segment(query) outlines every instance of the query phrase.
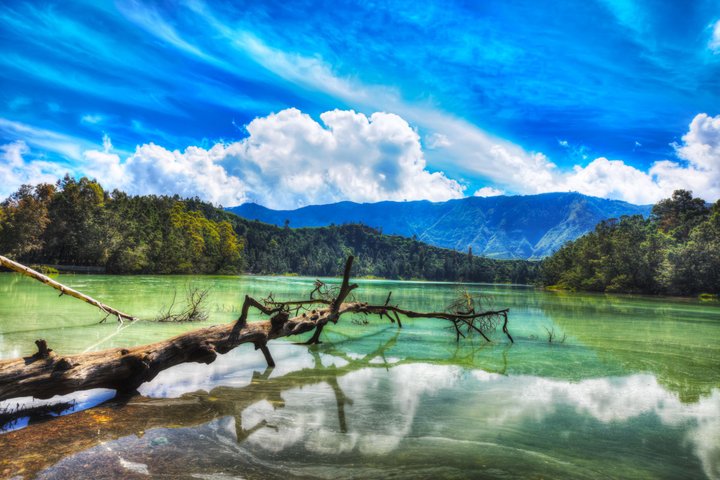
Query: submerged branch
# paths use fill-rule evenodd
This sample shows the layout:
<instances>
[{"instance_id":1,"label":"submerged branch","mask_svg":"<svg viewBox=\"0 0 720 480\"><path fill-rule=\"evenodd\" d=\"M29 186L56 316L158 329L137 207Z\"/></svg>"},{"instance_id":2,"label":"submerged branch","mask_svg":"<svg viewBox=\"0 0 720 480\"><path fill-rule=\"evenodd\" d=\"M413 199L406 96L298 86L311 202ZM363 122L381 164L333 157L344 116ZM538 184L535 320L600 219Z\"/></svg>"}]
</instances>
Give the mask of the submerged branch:
<instances>
[{"instance_id":1,"label":"submerged branch","mask_svg":"<svg viewBox=\"0 0 720 480\"><path fill-rule=\"evenodd\" d=\"M100 302L91 297L81 293L56 281L45 275L21 264L11 260L3 256L0 256L0 266L4 267L39 281L61 292L60 295L65 294L83 301L96 307L107 314L103 321L110 315L117 317L118 321L122 323L124 320L135 321L137 318L122 312Z\"/></svg>"},{"instance_id":2,"label":"submerged branch","mask_svg":"<svg viewBox=\"0 0 720 480\"><path fill-rule=\"evenodd\" d=\"M208 320L208 315L206 309L206 305L210 291L209 289L202 289L191 285L186 287L186 305L184 309L176 313L174 308L176 301L177 293L175 290L170 306L154 321L163 322L173 322L177 323L192 322L198 322Z\"/></svg>"},{"instance_id":3,"label":"submerged branch","mask_svg":"<svg viewBox=\"0 0 720 480\"><path fill-rule=\"evenodd\" d=\"M324 307L290 317L291 303L273 302L261 303L249 296L245 296L240 317L232 324L218 325L191 331L161 342L129 348L114 348L101 351L61 357L47 347L47 342L38 342L39 352L33 356L11 360L0 361L0 400L24 396L41 398L94 388L110 388L129 393L167 368L186 362L212 363L218 355L225 353L244 343L251 343L263 353L269 366L274 366L274 361L267 345L270 340L313 332L308 344L320 343L319 337L327 323L336 323L344 313L386 316L401 326L400 315L410 318L435 318L450 321L455 328L457 340L475 331L489 341L485 333L500 317L504 318L503 332L513 341L507 330L507 309L483 312L465 311L459 313L447 312L418 312L390 304L391 293L383 305L374 305L358 301L346 302L349 294L359 286L349 283L353 259L351 255L346 262L342 283L330 303L320 302ZM271 318L265 321L247 322L251 306ZM310 300L317 301L313 296L323 288L317 285Z\"/></svg>"}]
</instances>

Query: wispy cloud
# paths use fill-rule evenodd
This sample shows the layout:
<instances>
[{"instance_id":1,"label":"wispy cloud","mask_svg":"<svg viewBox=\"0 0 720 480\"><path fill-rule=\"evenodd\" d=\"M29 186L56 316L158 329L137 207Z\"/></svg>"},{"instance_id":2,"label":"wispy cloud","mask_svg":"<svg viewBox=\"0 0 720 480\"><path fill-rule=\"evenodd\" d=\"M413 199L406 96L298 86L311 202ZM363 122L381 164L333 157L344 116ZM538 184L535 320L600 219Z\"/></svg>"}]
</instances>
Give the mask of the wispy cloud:
<instances>
[{"instance_id":1,"label":"wispy cloud","mask_svg":"<svg viewBox=\"0 0 720 480\"><path fill-rule=\"evenodd\" d=\"M720 54L720 20L717 20L711 30L711 38L708 44L708 48L715 54Z\"/></svg>"},{"instance_id":2,"label":"wispy cloud","mask_svg":"<svg viewBox=\"0 0 720 480\"><path fill-rule=\"evenodd\" d=\"M120 188L135 194L175 194L197 196L216 203L231 205L252 201L274 208L287 208L346 200L363 201L429 199L437 202L466 195L466 187L447 173L429 169L418 133L409 123L398 115L379 112L369 116L357 112L336 110L322 113L320 123L296 109L288 109L254 120L247 127L247 136L240 141L173 150L151 143L142 145L129 153L115 150L109 136L103 135L102 145L82 143L68 136L0 119L0 134L16 137L6 148L4 171L9 171L6 189L13 189L27 181L47 181L49 175L65 169L76 175L87 175L98 179L109 188ZM691 123L680 144L676 145L677 159L657 161L646 172L619 160L599 157L584 166L576 165L572 170L561 170L539 155L534 166L500 147L492 153L513 169L511 179L515 188L533 185L536 192L569 191L645 204L670 195L675 188L685 188L708 200L720 199L720 118L699 114ZM73 165L55 169L49 167L47 159L32 156L31 146L74 159ZM491 184L475 190L475 196L503 195L507 190Z\"/></svg>"},{"instance_id":3,"label":"wispy cloud","mask_svg":"<svg viewBox=\"0 0 720 480\"><path fill-rule=\"evenodd\" d=\"M157 144L170 151L192 145L210 151L215 143L226 145L243 141L243 126L292 107L308 113L322 127L320 114L336 109L361 111L368 119L376 112L397 115L410 125L419 138L425 171L442 175L473 191L486 187L511 193L531 193L572 188L603 195L640 199L654 197L668 188L660 179L672 163L684 169L675 185L698 185L703 191L714 192L712 185L685 180L692 165L684 156L679 163L668 144L686 127L682 124L714 103L718 94L705 86L714 66L697 63L697 47L705 48L707 37L691 42L686 32L702 32L712 15L703 7L679 16L610 0L589 3L582 16L566 8L559 14L507 3L479 12L461 5L430 2L419 13L413 5L395 4L393 8L337 5L335 10L319 10L311 17L293 5L257 3L239 6L190 0L173 6L122 0L114 3L92 3L60 9L36 4L14 4L3 10L1 32L13 49L0 49L0 73L7 88L0 105L0 115L19 125L34 125L35 134L14 132L1 137L4 142L24 141L32 153L84 162L89 151L120 155L122 165L136 145ZM635 196L603 179L649 181L645 194ZM113 150L98 147L100 128L114 139ZM30 99L32 107L10 108L14 99ZM62 129L67 133L42 139L38 132ZM516 23L518 9L532 13L527 22ZM612 21L599 22L601 29L589 28L594 17ZM642 140L643 149L632 144L635 138ZM670 22L678 28L663 29Z\"/></svg>"},{"instance_id":4,"label":"wispy cloud","mask_svg":"<svg viewBox=\"0 0 720 480\"><path fill-rule=\"evenodd\" d=\"M56 153L67 159L74 160L78 160L82 158L82 151L88 148L92 148L92 143L80 138L36 127L22 123L0 118L0 138L29 145L36 148Z\"/></svg>"},{"instance_id":5,"label":"wispy cloud","mask_svg":"<svg viewBox=\"0 0 720 480\"><path fill-rule=\"evenodd\" d=\"M65 174L72 171L71 167L57 162L40 159L29 160L24 157L31 151L25 142L19 140L6 144L0 145L0 176L3 180L0 184L0 199L4 199L12 193L22 184L33 184L45 182L53 183Z\"/></svg>"},{"instance_id":6,"label":"wispy cloud","mask_svg":"<svg viewBox=\"0 0 720 480\"><path fill-rule=\"evenodd\" d=\"M81 117L81 122L84 123L94 125L102 123L105 119L106 118L102 115L98 114L86 114Z\"/></svg>"}]
</instances>

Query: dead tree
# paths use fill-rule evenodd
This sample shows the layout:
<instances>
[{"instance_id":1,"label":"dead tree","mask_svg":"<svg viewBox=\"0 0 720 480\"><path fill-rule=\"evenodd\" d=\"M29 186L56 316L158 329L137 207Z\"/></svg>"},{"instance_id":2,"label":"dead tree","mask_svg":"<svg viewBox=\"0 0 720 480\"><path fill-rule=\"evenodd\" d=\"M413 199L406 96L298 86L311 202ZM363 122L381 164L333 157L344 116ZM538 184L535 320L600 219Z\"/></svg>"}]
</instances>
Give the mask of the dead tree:
<instances>
[{"instance_id":1,"label":"dead tree","mask_svg":"<svg viewBox=\"0 0 720 480\"><path fill-rule=\"evenodd\" d=\"M161 371L184 362L212 363L219 354L223 354L244 343L251 343L263 353L269 366L275 365L267 345L270 340L314 331L307 343L318 343L324 327L329 323L336 323L343 314L357 314L387 316L401 327L400 315L410 318L435 318L449 321L455 330L457 340L473 332L479 333L489 341L482 327L488 319L504 319L503 330L512 343L512 338L507 330L508 309L482 312L471 311L458 313L438 312L416 312L390 304L390 294L384 304L374 305L363 302L346 302L347 297L358 285L349 283L353 259L352 255L347 259L340 287L333 299L315 298L294 302L259 302L249 296L245 297L240 318L233 324L217 325L191 331L161 342L129 348L116 348L76 355L62 356L48 348L44 342L39 353L29 357L0 361L0 400L26 396L41 398L95 388L110 388L122 392L132 392L143 383L152 379ZM251 306L269 317L268 321L247 322ZM300 307L317 303L318 308L300 313ZM295 309L296 315L291 317L291 308Z\"/></svg>"},{"instance_id":2,"label":"dead tree","mask_svg":"<svg viewBox=\"0 0 720 480\"><path fill-rule=\"evenodd\" d=\"M111 315L115 316L120 323L126 320L135 321L137 318L115 309L58 282L45 275L19 263L0 255L0 266L1 266L34 279L39 281L59 291L61 296L65 294L83 301L92 305L98 308L107 315L102 321Z\"/></svg>"},{"instance_id":3,"label":"dead tree","mask_svg":"<svg viewBox=\"0 0 720 480\"><path fill-rule=\"evenodd\" d=\"M151 398L140 396L117 398L90 409L44 421L42 417L32 417L34 412L26 410L17 414L15 418L31 416L30 424L25 428L2 434L2 454L0 458L0 477L9 478L17 475L26 478L33 478L62 459L123 437L134 436L140 437L153 429L193 428L223 417L231 416L235 418L236 440L239 445L258 429L267 425L261 422L247 429L243 424L242 412L249 406L263 400L267 401L276 409L284 408L283 391L324 383L330 386L335 397L339 428L342 432L354 419L346 417L345 406L352 402L340 388L338 379L350 373L369 368L386 369L386 365L374 361L397 343L399 337L395 335L379 344L375 350L360 357L347 355L343 350L328 349L325 353L343 358L347 363L341 367L323 365L318 352L310 352L314 358L314 366L294 371L279 377L270 377L272 369L268 368L262 373L254 372L250 383L244 387L217 386L209 392L203 390L185 394L177 398ZM432 363L456 364L464 358L451 355L443 360L432 356ZM62 442L57 442L57 432L71 431L72 435L65 436ZM407 362L400 361L392 365L400 365Z\"/></svg>"},{"instance_id":4,"label":"dead tree","mask_svg":"<svg viewBox=\"0 0 720 480\"><path fill-rule=\"evenodd\" d=\"M154 320L160 322L176 323L197 322L208 320L208 316L205 307L211 289L204 289L191 285L186 285L186 306L179 311L176 311L175 307L177 296L177 291L174 292L170 305Z\"/></svg>"}]
</instances>

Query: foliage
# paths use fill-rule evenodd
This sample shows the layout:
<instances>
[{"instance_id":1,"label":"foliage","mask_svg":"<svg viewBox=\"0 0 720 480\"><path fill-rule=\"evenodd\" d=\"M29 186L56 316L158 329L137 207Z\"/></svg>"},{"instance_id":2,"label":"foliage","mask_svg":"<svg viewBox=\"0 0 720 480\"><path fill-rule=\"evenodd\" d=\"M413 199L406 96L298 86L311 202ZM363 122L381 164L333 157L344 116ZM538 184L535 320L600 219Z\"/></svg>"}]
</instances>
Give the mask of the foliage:
<instances>
[{"instance_id":1,"label":"foliage","mask_svg":"<svg viewBox=\"0 0 720 480\"><path fill-rule=\"evenodd\" d=\"M530 283L538 277L539 263L520 260L506 261L494 260L432 246L405 237L384 235L379 231L361 224L332 225L328 227L291 229L248 220L197 199L182 199L177 196L130 196L120 191L106 192L96 181L66 177L55 185L24 186L0 206L0 253L5 253L20 261L51 264L101 266L113 273L213 273L294 274L314 276L333 276L342 270L342 264L349 254L356 255L355 276L362 277L459 281Z\"/></svg>"},{"instance_id":2,"label":"foliage","mask_svg":"<svg viewBox=\"0 0 720 480\"><path fill-rule=\"evenodd\" d=\"M378 277L394 279L419 279L443 281L498 282L531 283L537 278L539 263L520 260L505 261L476 257L469 259L466 253L431 246L413 239L397 236L383 235L377 230L361 224L334 225L326 227L287 229L235 217L236 231L241 232L246 239L245 256L249 273L270 274L278 272L292 272L309 276L331 276L342 270L342 263L349 254L355 255L354 275L358 277Z\"/></svg>"},{"instance_id":3,"label":"foliage","mask_svg":"<svg viewBox=\"0 0 720 480\"><path fill-rule=\"evenodd\" d=\"M494 258L535 259L550 255L568 240L573 240L592 230L600 220L623 215L640 214L646 216L650 214L649 206L638 206L619 201L586 196L572 192L521 196L469 197L442 202L414 201L365 203L343 202L333 204L308 206L293 210L273 210L251 203L228 209L243 218L254 219L279 226L306 227L328 226L332 224L362 223L376 228L383 233L411 237L416 234L420 241L440 247L467 251L471 248L474 255Z\"/></svg>"},{"instance_id":4,"label":"foliage","mask_svg":"<svg viewBox=\"0 0 720 480\"><path fill-rule=\"evenodd\" d=\"M182 200L178 197L154 196L130 196L120 191L106 192L97 182L83 178L77 180L67 176L54 185L23 186L0 205L4 214L0 219L0 252L23 262L62 265L101 266L114 273L236 273L242 270L242 242L228 222L211 220L195 207L199 200Z\"/></svg>"},{"instance_id":5,"label":"foliage","mask_svg":"<svg viewBox=\"0 0 720 480\"><path fill-rule=\"evenodd\" d=\"M42 184L35 187L24 185L0 205L0 250L16 257L27 256L39 251L43 248L42 234L50 222L48 206L55 192L53 185Z\"/></svg>"},{"instance_id":6,"label":"foliage","mask_svg":"<svg viewBox=\"0 0 720 480\"><path fill-rule=\"evenodd\" d=\"M58 276L59 272L56 268L44 265L30 265L30 267L34 270L47 276Z\"/></svg>"},{"instance_id":7,"label":"foliage","mask_svg":"<svg viewBox=\"0 0 720 480\"><path fill-rule=\"evenodd\" d=\"M542 282L547 285L557 285L568 289L607 292L628 292L683 295L701 293L718 293L720 289L720 200L710 207L701 199L693 198L691 192L678 189L671 198L660 201L653 208L649 220L639 216L627 216L600 222L593 232L567 244L542 263Z\"/></svg>"}]
</instances>

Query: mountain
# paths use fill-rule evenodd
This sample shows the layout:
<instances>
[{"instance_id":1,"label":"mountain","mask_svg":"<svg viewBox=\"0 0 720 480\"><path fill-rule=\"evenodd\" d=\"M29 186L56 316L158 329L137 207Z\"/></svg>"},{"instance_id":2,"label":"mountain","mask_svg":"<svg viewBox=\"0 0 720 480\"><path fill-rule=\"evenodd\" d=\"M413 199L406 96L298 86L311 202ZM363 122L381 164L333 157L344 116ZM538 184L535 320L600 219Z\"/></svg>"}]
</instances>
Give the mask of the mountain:
<instances>
[{"instance_id":1,"label":"mountain","mask_svg":"<svg viewBox=\"0 0 720 480\"><path fill-rule=\"evenodd\" d=\"M464 251L471 247L474 255L503 259L540 259L553 253L569 240L573 240L592 230L599 221L625 215L649 215L651 206L640 206L621 201L598 198L572 192L519 196L471 197L443 202L422 201L363 203L346 202L305 207L294 210L273 210L254 203L228 208L232 212L242 217L281 226L288 220L291 227L317 227L335 224L360 223L380 229L384 233L413 237L432 245Z\"/></svg>"},{"instance_id":2,"label":"mountain","mask_svg":"<svg viewBox=\"0 0 720 480\"><path fill-rule=\"evenodd\" d=\"M446 281L532 283L538 281L540 262L490 259L429 245L413 239L396 235L385 235L367 225L351 224L312 228L284 228L243 218L197 199L182 199L178 196L131 196L117 190L108 193L95 181L84 178L77 180L67 176L56 184L25 185L0 205L0 255L8 255L24 264L60 265L67 269L79 267L105 270L112 273L208 274L212 273L295 274L317 277L338 275L349 255L356 255L352 276Z\"/></svg>"}]
</instances>

